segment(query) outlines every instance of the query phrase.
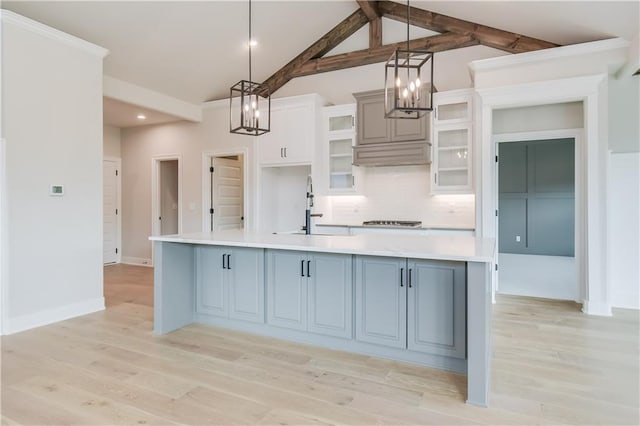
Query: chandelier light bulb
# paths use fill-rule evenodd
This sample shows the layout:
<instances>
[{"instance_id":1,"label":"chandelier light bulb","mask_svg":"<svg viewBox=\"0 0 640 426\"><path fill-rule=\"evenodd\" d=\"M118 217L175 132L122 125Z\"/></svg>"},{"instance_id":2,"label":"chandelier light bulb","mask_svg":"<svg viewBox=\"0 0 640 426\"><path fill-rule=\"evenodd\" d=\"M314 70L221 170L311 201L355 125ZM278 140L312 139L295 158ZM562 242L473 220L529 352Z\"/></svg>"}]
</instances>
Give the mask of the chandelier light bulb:
<instances>
[{"instance_id":1,"label":"chandelier light bulb","mask_svg":"<svg viewBox=\"0 0 640 426\"><path fill-rule=\"evenodd\" d=\"M414 81L410 82L409 88L411 92L414 92L416 88L416 86L414 82L412 82Z\"/></svg>"},{"instance_id":2,"label":"chandelier light bulb","mask_svg":"<svg viewBox=\"0 0 640 426\"><path fill-rule=\"evenodd\" d=\"M255 117L258 118L260 117L260 112L261 111L257 110L255 112Z\"/></svg>"},{"instance_id":3,"label":"chandelier light bulb","mask_svg":"<svg viewBox=\"0 0 640 426\"><path fill-rule=\"evenodd\" d=\"M421 81L419 77L417 77L415 81L415 84L416 88L419 88L421 84Z\"/></svg>"},{"instance_id":4,"label":"chandelier light bulb","mask_svg":"<svg viewBox=\"0 0 640 426\"><path fill-rule=\"evenodd\" d=\"M396 86L399 88L401 85L401 81L399 77L396 80Z\"/></svg>"},{"instance_id":5,"label":"chandelier light bulb","mask_svg":"<svg viewBox=\"0 0 640 426\"><path fill-rule=\"evenodd\" d=\"M244 105L244 110L247 111L249 111L249 105L247 104Z\"/></svg>"},{"instance_id":6,"label":"chandelier light bulb","mask_svg":"<svg viewBox=\"0 0 640 426\"><path fill-rule=\"evenodd\" d=\"M408 97L408 90L406 87L403 91L403 97L406 98Z\"/></svg>"},{"instance_id":7,"label":"chandelier light bulb","mask_svg":"<svg viewBox=\"0 0 640 426\"><path fill-rule=\"evenodd\" d=\"M254 99L251 103L251 107L255 110L257 106L257 104L255 100Z\"/></svg>"}]
</instances>

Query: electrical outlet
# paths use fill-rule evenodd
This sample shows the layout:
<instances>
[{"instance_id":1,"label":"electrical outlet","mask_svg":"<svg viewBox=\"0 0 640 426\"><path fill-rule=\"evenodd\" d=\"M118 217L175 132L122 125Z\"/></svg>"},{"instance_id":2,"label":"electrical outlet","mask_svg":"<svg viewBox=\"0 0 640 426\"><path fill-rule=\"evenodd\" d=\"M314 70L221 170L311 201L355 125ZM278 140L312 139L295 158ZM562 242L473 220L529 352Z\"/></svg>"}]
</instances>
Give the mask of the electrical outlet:
<instances>
[{"instance_id":1,"label":"electrical outlet","mask_svg":"<svg viewBox=\"0 0 640 426\"><path fill-rule=\"evenodd\" d=\"M520 242L521 240L521 238L518 234L516 237L516 242Z\"/></svg>"}]
</instances>

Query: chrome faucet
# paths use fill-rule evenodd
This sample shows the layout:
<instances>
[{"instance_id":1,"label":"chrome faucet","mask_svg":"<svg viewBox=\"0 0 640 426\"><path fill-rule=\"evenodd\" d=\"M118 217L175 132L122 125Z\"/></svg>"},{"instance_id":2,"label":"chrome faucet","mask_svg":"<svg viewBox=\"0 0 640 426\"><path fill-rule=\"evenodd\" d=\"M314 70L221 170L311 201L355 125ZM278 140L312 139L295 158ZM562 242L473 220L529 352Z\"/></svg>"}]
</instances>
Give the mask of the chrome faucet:
<instances>
[{"instance_id":1,"label":"chrome faucet","mask_svg":"<svg viewBox=\"0 0 640 426\"><path fill-rule=\"evenodd\" d=\"M311 234L311 217L321 217L324 215L321 213L312 214L311 209L314 205L314 196L313 192L312 179L311 175L308 175L307 179L306 198L305 223L303 229L307 235Z\"/></svg>"}]
</instances>

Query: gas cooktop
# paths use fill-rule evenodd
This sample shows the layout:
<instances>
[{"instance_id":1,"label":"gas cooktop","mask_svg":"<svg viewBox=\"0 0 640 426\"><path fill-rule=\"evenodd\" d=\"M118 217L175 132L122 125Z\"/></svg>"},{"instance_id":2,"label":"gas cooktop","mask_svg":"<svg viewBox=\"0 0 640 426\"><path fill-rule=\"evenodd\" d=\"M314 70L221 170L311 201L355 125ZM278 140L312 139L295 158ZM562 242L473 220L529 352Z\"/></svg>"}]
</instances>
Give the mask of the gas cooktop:
<instances>
[{"instance_id":1,"label":"gas cooktop","mask_svg":"<svg viewBox=\"0 0 640 426\"><path fill-rule=\"evenodd\" d=\"M362 226L371 226L376 227L374 226L387 227L420 227L423 223L420 221L411 221L389 220L373 220L369 221L364 221Z\"/></svg>"}]
</instances>

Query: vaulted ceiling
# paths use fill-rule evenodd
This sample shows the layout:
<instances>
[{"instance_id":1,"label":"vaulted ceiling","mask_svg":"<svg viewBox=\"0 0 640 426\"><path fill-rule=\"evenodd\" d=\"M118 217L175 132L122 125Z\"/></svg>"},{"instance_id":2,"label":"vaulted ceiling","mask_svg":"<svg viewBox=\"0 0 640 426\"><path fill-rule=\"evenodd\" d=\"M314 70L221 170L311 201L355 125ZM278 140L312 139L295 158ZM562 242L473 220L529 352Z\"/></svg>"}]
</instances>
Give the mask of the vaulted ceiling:
<instances>
[{"instance_id":1,"label":"vaulted ceiling","mask_svg":"<svg viewBox=\"0 0 640 426\"><path fill-rule=\"evenodd\" d=\"M237 81L247 77L247 1L111 2L107 1L36 2L22 1L3 1L1 6L109 49L111 53L105 60L105 74L194 103L228 96L228 88ZM375 10L365 3L353 1L300 1L254 1L253 6L253 32L259 44L253 51L253 80L273 82L280 77L275 87L293 77L344 66L364 65L373 61L373 55L345 56L348 52L369 49L372 36L380 45L375 52L381 62L388 54L383 46L400 42L407 36L402 22L404 5L384 1ZM617 2L439 1L411 1L413 7L529 37L499 38L504 45L496 45L495 33L482 27L460 27L460 23L434 15L413 13L412 39L421 39L432 48L462 47L466 45L482 45L482 57L500 55L507 51L521 51L544 46L536 43L571 44L613 37L632 38L638 31L639 2ZM318 49L286 73L276 74L284 66L350 16L355 16L357 27L343 43ZM478 52L479 47L461 48L459 56L466 52ZM378 14L383 16L382 20L375 19Z\"/></svg>"}]
</instances>

